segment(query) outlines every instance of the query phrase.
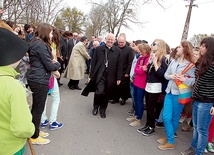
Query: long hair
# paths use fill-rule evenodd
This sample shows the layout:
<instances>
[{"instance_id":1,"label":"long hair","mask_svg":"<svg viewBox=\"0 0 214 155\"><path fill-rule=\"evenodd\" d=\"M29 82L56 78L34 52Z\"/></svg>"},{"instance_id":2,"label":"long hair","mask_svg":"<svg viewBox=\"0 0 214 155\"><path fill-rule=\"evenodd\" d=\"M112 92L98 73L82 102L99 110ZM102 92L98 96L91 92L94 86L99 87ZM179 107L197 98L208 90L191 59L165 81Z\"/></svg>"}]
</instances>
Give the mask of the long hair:
<instances>
[{"instance_id":1,"label":"long hair","mask_svg":"<svg viewBox=\"0 0 214 155\"><path fill-rule=\"evenodd\" d=\"M37 37L43 41L43 42L47 44L51 52L51 41L49 35L52 30L53 30L51 25L50 25L46 23L40 23L37 27L36 31L35 32L35 37Z\"/></svg>"},{"instance_id":2,"label":"long hair","mask_svg":"<svg viewBox=\"0 0 214 155\"><path fill-rule=\"evenodd\" d=\"M56 50L59 51L60 47L60 33L59 29L55 28L53 28L53 39L52 37L53 44L54 42L56 46Z\"/></svg>"},{"instance_id":3,"label":"long hair","mask_svg":"<svg viewBox=\"0 0 214 155\"><path fill-rule=\"evenodd\" d=\"M177 52L178 46L173 49L175 50L172 50L171 54L170 52L170 59L174 59L177 60L178 56L177 57Z\"/></svg>"},{"instance_id":4,"label":"long hair","mask_svg":"<svg viewBox=\"0 0 214 155\"><path fill-rule=\"evenodd\" d=\"M192 43L186 40L182 40L181 43L181 45L183 48L184 59L188 60L188 61L193 63L192 56L193 47Z\"/></svg>"},{"instance_id":5,"label":"long hair","mask_svg":"<svg viewBox=\"0 0 214 155\"><path fill-rule=\"evenodd\" d=\"M156 42L158 42L159 45L156 53L157 55L157 63L160 68L161 64L162 59L166 54L166 42L164 40L160 39L155 39L153 43Z\"/></svg>"},{"instance_id":6,"label":"long hair","mask_svg":"<svg viewBox=\"0 0 214 155\"><path fill-rule=\"evenodd\" d=\"M198 77L201 77L208 69L208 68L214 64L214 38L212 37L209 37L205 38L202 40L200 45L202 46L203 45L205 46L207 51L199 58L197 62L198 66Z\"/></svg>"}]
</instances>

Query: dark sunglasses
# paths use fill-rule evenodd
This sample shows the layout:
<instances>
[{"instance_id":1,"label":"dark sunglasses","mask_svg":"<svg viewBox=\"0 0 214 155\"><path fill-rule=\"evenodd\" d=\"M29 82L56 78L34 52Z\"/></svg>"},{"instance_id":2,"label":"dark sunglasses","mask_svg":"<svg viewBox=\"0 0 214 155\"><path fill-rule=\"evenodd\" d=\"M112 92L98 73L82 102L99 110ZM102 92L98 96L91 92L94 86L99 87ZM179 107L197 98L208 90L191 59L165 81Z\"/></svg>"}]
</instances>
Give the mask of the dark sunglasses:
<instances>
[{"instance_id":1,"label":"dark sunglasses","mask_svg":"<svg viewBox=\"0 0 214 155\"><path fill-rule=\"evenodd\" d=\"M160 45L154 42L152 45L153 46L160 46Z\"/></svg>"}]
</instances>

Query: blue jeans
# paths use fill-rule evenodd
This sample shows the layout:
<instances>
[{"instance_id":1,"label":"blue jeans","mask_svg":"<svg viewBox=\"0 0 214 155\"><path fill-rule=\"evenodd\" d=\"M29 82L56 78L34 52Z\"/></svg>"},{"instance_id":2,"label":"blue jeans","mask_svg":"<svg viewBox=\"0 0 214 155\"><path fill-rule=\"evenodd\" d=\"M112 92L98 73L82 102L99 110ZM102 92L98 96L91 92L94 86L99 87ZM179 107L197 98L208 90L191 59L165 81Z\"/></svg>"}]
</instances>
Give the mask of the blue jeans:
<instances>
[{"instance_id":1,"label":"blue jeans","mask_svg":"<svg viewBox=\"0 0 214 155\"><path fill-rule=\"evenodd\" d=\"M170 144L174 144L174 134L176 131L178 127L179 123L180 115L184 106L178 102L178 99L179 95L174 95L170 93L167 93L164 100L163 114L163 118L166 134L168 143Z\"/></svg>"},{"instance_id":2,"label":"blue jeans","mask_svg":"<svg viewBox=\"0 0 214 155\"><path fill-rule=\"evenodd\" d=\"M204 151L208 142L208 131L209 127L212 117L210 114L210 110L213 104L214 103L207 103L195 101L193 103L193 108L192 117L194 130L193 133L193 137L191 146L196 150L196 155L200 155L204 154Z\"/></svg>"},{"instance_id":3,"label":"blue jeans","mask_svg":"<svg viewBox=\"0 0 214 155\"><path fill-rule=\"evenodd\" d=\"M142 117L144 109L144 96L145 90L136 86L134 86L134 93L135 109L135 116L137 116L137 119L142 119Z\"/></svg>"},{"instance_id":4,"label":"blue jeans","mask_svg":"<svg viewBox=\"0 0 214 155\"><path fill-rule=\"evenodd\" d=\"M50 94L52 97L52 101L50 113L50 118L49 120L51 123L57 121L58 110L60 102L60 96L58 83L56 78L54 76L54 85L52 93ZM42 124L47 118L46 111L46 104L44 110L45 111L43 111L41 120ZM47 96L46 103L47 105L48 98Z\"/></svg>"},{"instance_id":5,"label":"blue jeans","mask_svg":"<svg viewBox=\"0 0 214 155\"><path fill-rule=\"evenodd\" d=\"M163 122L163 107L160 113L159 118L158 117L157 122Z\"/></svg>"},{"instance_id":6,"label":"blue jeans","mask_svg":"<svg viewBox=\"0 0 214 155\"><path fill-rule=\"evenodd\" d=\"M135 105L134 96L134 87L133 89L134 86L132 82L130 82L130 93L132 100L132 104L133 102L132 106L134 110L135 109Z\"/></svg>"}]
</instances>

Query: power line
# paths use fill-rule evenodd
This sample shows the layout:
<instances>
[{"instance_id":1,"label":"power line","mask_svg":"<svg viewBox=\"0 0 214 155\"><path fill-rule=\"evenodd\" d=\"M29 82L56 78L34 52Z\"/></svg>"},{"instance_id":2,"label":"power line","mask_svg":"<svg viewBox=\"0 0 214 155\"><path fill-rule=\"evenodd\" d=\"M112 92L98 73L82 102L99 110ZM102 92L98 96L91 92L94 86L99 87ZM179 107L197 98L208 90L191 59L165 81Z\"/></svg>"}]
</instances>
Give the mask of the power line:
<instances>
[{"instance_id":1,"label":"power line","mask_svg":"<svg viewBox=\"0 0 214 155\"><path fill-rule=\"evenodd\" d=\"M214 0L213 1L209 1L200 3L197 3L198 5L210 3L214 2Z\"/></svg>"}]
</instances>

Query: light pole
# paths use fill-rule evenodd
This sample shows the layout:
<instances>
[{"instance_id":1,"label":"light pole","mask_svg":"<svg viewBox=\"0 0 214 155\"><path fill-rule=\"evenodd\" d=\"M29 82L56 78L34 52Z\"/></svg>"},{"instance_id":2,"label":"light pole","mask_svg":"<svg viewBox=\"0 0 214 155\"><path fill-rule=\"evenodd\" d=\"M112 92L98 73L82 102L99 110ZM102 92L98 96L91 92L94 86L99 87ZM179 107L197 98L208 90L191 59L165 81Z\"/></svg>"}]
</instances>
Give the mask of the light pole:
<instances>
[{"instance_id":1,"label":"light pole","mask_svg":"<svg viewBox=\"0 0 214 155\"><path fill-rule=\"evenodd\" d=\"M186 21L184 27L182 36L181 40L185 40L184 39L186 40L188 36L189 27L191 14L192 10L192 8L193 6L197 6L198 7L197 5L193 5L193 2L195 0L190 0L189 9L187 14Z\"/></svg>"}]
</instances>

